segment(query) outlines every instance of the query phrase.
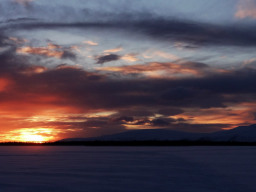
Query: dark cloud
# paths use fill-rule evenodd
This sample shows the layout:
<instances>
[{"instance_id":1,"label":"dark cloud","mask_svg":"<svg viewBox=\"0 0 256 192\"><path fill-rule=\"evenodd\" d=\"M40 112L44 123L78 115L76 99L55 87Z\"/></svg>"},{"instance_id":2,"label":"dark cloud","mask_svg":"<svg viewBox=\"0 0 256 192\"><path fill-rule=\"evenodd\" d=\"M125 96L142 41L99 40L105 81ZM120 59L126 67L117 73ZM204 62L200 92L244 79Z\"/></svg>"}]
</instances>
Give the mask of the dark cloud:
<instances>
[{"instance_id":1,"label":"dark cloud","mask_svg":"<svg viewBox=\"0 0 256 192\"><path fill-rule=\"evenodd\" d=\"M22 66L13 65L11 74L16 80L16 87L13 91L21 91L14 95L23 95L23 90L33 93L44 95L50 94L57 95L65 99L67 105L74 105L80 108L101 109L121 109L128 108L123 113L129 116L133 115L133 112L128 112L130 108L158 108L168 107L172 108L189 107L207 108L216 107L225 107L229 103L238 103L248 101L255 101L256 88L251 82L256 82L256 70L242 70L199 78L171 79L112 79L96 73L89 72L75 68L69 68L65 67L48 70L42 73L36 73L31 76L21 75L22 70ZM12 67L12 64L2 65L2 72ZM14 70L19 71L19 75L15 75ZM228 93L229 97L225 97ZM149 114L153 112L149 110ZM142 113L144 111L136 113Z\"/></svg>"},{"instance_id":2,"label":"dark cloud","mask_svg":"<svg viewBox=\"0 0 256 192\"><path fill-rule=\"evenodd\" d=\"M72 128L73 129L80 130L80 135L73 136L76 137L81 137L81 133L87 137L94 137L96 136L107 135L122 132L126 130L122 123L117 121L111 121L110 122L108 118L101 117L95 118L85 118L83 122L73 122L74 118L70 117L69 120L71 121L67 122L52 122L48 125L52 126L56 126L58 128L63 130ZM79 118L75 120L81 120L83 119ZM43 124L46 125L48 124Z\"/></svg>"},{"instance_id":3,"label":"dark cloud","mask_svg":"<svg viewBox=\"0 0 256 192\"><path fill-rule=\"evenodd\" d=\"M183 100L192 98L197 96L196 93L196 91L190 88L182 87L174 87L176 88L171 88L167 90L162 94L162 98L166 100Z\"/></svg>"},{"instance_id":4,"label":"dark cloud","mask_svg":"<svg viewBox=\"0 0 256 192\"><path fill-rule=\"evenodd\" d=\"M17 23L25 22L29 22L33 21L31 22L40 21L38 19L26 17L19 17L21 18L17 18L9 19L1 23L11 24L9 23Z\"/></svg>"},{"instance_id":5,"label":"dark cloud","mask_svg":"<svg viewBox=\"0 0 256 192\"><path fill-rule=\"evenodd\" d=\"M144 126L151 123L152 122L148 119L147 118L138 120L137 121L132 124L134 125L144 125Z\"/></svg>"},{"instance_id":6,"label":"dark cloud","mask_svg":"<svg viewBox=\"0 0 256 192\"><path fill-rule=\"evenodd\" d=\"M228 124L194 124L184 123L180 123L178 124L173 124L169 125L169 129L176 130L184 131L189 132L200 132L202 133L213 132L221 130L221 129L230 127L230 125Z\"/></svg>"},{"instance_id":7,"label":"dark cloud","mask_svg":"<svg viewBox=\"0 0 256 192\"><path fill-rule=\"evenodd\" d=\"M76 61L77 57L77 55L71 51L67 50L64 50L62 55L61 58L64 59L69 59L75 61Z\"/></svg>"},{"instance_id":8,"label":"dark cloud","mask_svg":"<svg viewBox=\"0 0 256 192\"><path fill-rule=\"evenodd\" d=\"M165 127L176 121L175 119L167 118L156 118L152 120L147 119L149 118L144 118L140 119L138 116L136 120L134 117L122 116L121 117L113 118L109 121L112 122L118 122L122 124L126 124L129 123L135 125L145 125L150 124L151 126L158 127Z\"/></svg>"},{"instance_id":9,"label":"dark cloud","mask_svg":"<svg viewBox=\"0 0 256 192\"><path fill-rule=\"evenodd\" d=\"M123 116L129 116L144 117L153 116L155 114L155 110L150 108L145 107L141 108L134 107L136 108L123 109L119 110L118 114L116 115Z\"/></svg>"},{"instance_id":10,"label":"dark cloud","mask_svg":"<svg viewBox=\"0 0 256 192\"><path fill-rule=\"evenodd\" d=\"M146 78L122 79L111 79L111 78L96 72L89 72L81 69L69 67L60 67L53 69L46 70L40 73L35 73L29 76L24 73L30 66L27 57L15 56L11 50L0 55L1 65L1 74L5 73L16 82L12 85L16 87L10 93L19 97L24 95L24 90L28 92L31 96L37 94L45 95L50 94L56 95L66 99L66 105L74 105L81 108L102 109L118 109L126 110L125 116L133 116L132 111L129 115L128 112L131 108L140 108L143 114L143 108L150 109L157 107L155 111L149 109L147 113L154 113L158 110L164 107L176 108L185 107L197 107L202 108L221 107L225 107L227 103L232 102L237 103L245 101L255 101L256 88L252 82L256 82L256 70L247 68L231 71L227 73L210 74L210 75L198 78L190 77L179 79L167 79L163 78L157 79ZM228 93L229 97L224 96Z\"/></svg>"},{"instance_id":11,"label":"dark cloud","mask_svg":"<svg viewBox=\"0 0 256 192\"><path fill-rule=\"evenodd\" d=\"M14 47L14 45L10 43L9 38L5 35L4 30L3 32L0 28L0 48L3 47L10 46Z\"/></svg>"},{"instance_id":12,"label":"dark cloud","mask_svg":"<svg viewBox=\"0 0 256 192\"><path fill-rule=\"evenodd\" d=\"M149 6L145 2L141 4L136 2L129 5L126 3L112 3L109 1L99 2L95 2L90 5L86 3L80 6L74 7L65 3L49 4L38 4L28 1L24 1L13 3L13 1L5 0L0 8L5 25L2 25L1 28L15 31L20 28L29 30L38 29L80 28L85 30L93 28L96 29L107 29L113 31L120 30L132 33L142 34L152 38L166 41L167 40L176 40L181 42L185 42L189 43L181 46L185 48L195 48L199 45L224 45L247 46L256 46L255 24L250 24L250 22L241 24L240 22L227 25L210 24L184 19L178 19L170 16L173 14L154 14L151 9L147 10L144 6ZM25 12L23 6L19 6L22 4L28 9ZM56 5L58 5L58 9L56 10ZM133 9L135 5L137 9ZM66 17L65 21L62 20ZM139 4L143 6L138 6Z\"/></svg>"},{"instance_id":13,"label":"dark cloud","mask_svg":"<svg viewBox=\"0 0 256 192\"><path fill-rule=\"evenodd\" d=\"M133 122L134 120L134 118L132 117L124 116L120 116L122 117L112 118L111 121L114 122L125 122L123 123L129 122Z\"/></svg>"},{"instance_id":14,"label":"dark cloud","mask_svg":"<svg viewBox=\"0 0 256 192\"><path fill-rule=\"evenodd\" d=\"M183 65L181 66L187 67L193 69L201 69L199 70L205 69L209 69L210 68L209 65L205 64L206 63L192 62L186 62L181 64Z\"/></svg>"},{"instance_id":15,"label":"dark cloud","mask_svg":"<svg viewBox=\"0 0 256 192\"><path fill-rule=\"evenodd\" d=\"M252 82L256 82L256 70L245 68L226 72L214 73L201 77L187 77L175 79L165 78L149 78L117 79L110 76L104 75L96 71L92 72L70 66L64 65L49 69L30 64L28 57L15 55L15 49L10 49L0 54L0 103L3 107L8 104L8 113L16 113L23 110L28 110L30 114L48 108L59 108L64 109L70 113L85 113L97 111L114 111L117 113L106 118L91 119L87 118L84 122L63 122L63 127L68 129L73 126L75 128L82 128L88 131L92 135L96 135L96 132L101 133L112 133L124 130L126 124L141 125L145 125L155 127L166 127L174 129L191 130L216 130L230 125L224 124L214 126L200 125L192 125L184 119L180 119L164 118L167 116L173 116L184 113L188 109L197 110L215 108L222 108L247 102L256 102L256 88ZM2 79L6 79L10 82L6 88L2 86ZM152 118L156 114L161 114L165 117ZM24 114L29 113L25 111Z\"/></svg>"},{"instance_id":16,"label":"dark cloud","mask_svg":"<svg viewBox=\"0 0 256 192\"><path fill-rule=\"evenodd\" d=\"M159 127L165 127L170 125L171 123L176 122L176 120L169 118L156 118L158 119L153 119L151 122L152 126Z\"/></svg>"},{"instance_id":17,"label":"dark cloud","mask_svg":"<svg viewBox=\"0 0 256 192\"><path fill-rule=\"evenodd\" d=\"M152 37L159 39L174 39L200 45L224 45L247 46L255 46L256 42L256 36L253 31L255 30L253 26L244 26L243 28L239 27L231 26L224 26L209 24L193 22L178 20L154 19L152 20L145 20L134 24L134 29L138 29Z\"/></svg>"},{"instance_id":18,"label":"dark cloud","mask_svg":"<svg viewBox=\"0 0 256 192\"><path fill-rule=\"evenodd\" d=\"M174 115L182 114L184 111L182 109L178 108L163 108L159 109L157 113L162 114L160 115L171 116L176 116Z\"/></svg>"},{"instance_id":19,"label":"dark cloud","mask_svg":"<svg viewBox=\"0 0 256 192\"><path fill-rule=\"evenodd\" d=\"M74 28L87 29L91 28L98 29L119 30L123 30L128 31L132 33L143 34L155 39L164 40L174 40L188 43L193 45L192 47L199 45L221 45L244 46L255 46L256 44L255 26L245 25L242 27L238 26L226 25L226 26L211 24L201 23L182 20L169 19L152 17L150 19L140 18L130 20L122 15L118 16L126 21L110 20L93 22L75 22L71 23L55 22L50 23L42 22L35 22L15 24L11 25L13 29L19 28L28 29L43 29Z\"/></svg>"},{"instance_id":20,"label":"dark cloud","mask_svg":"<svg viewBox=\"0 0 256 192\"><path fill-rule=\"evenodd\" d=\"M96 58L97 62L97 64L103 64L107 62L116 61L122 58L121 57L121 56L114 54L109 54L107 55L99 56Z\"/></svg>"}]
</instances>

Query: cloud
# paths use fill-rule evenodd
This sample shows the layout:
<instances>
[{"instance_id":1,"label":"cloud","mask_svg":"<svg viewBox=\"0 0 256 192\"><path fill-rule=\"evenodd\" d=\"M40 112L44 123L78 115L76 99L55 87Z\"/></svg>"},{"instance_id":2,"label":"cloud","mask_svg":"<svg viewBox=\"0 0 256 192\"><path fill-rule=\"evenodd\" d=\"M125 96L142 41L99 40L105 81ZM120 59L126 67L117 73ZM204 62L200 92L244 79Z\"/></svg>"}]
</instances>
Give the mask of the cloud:
<instances>
[{"instance_id":1,"label":"cloud","mask_svg":"<svg viewBox=\"0 0 256 192\"><path fill-rule=\"evenodd\" d=\"M178 108L161 108L156 112L159 114L166 116L173 116L181 114L184 112L182 109Z\"/></svg>"},{"instance_id":2,"label":"cloud","mask_svg":"<svg viewBox=\"0 0 256 192\"><path fill-rule=\"evenodd\" d=\"M255 28L254 26L244 25L242 29L240 26L210 24L194 21L182 19L177 19L160 14L161 16L148 11L143 10L135 11L133 7L129 7L129 11L125 10L126 6L121 3L115 6L120 8L119 11L110 11L106 8L95 10L96 8L83 6L74 8L74 6L66 6L60 3L51 5L47 4L43 5L35 5L29 12L25 11L21 8L17 8L15 12L10 12L3 10L10 6L3 6L1 11L3 12L6 25L2 26L2 28L16 30L19 28L28 30L37 29L44 29L77 28L85 30L108 30L112 32L125 32L126 38L128 33L134 36L143 35L162 41L177 42L181 42L185 44L180 47L193 48L199 45L203 45L207 46L211 45L242 46L255 46L256 38L254 34ZM238 18L244 18L246 17L255 18L255 1L251 0L243 0L238 5L238 9L235 15ZM10 22L10 20L20 19L19 18L29 19L26 22L22 21ZM85 41L85 44L92 45L97 45L97 43L92 41ZM20 3L26 3L29 1L23 0L19 0ZM113 6L115 4L108 2L104 3ZM55 5L60 5L57 12ZM67 18L64 23L63 17Z\"/></svg>"},{"instance_id":3,"label":"cloud","mask_svg":"<svg viewBox=\"0 0 256 192\"><path fill-rule=\"evenodd\" d=\"M75 61L77 59L77 55L71 51L69 50L64 50L61 56L62 59L69 59Z\"/></svg>"},{"instance_id":4,"label":"cloud","mask_svg":"<svg viewBox=\"0 0 256 192\"><path fill-rule=\"evenodd\" d=\"M123 56L122 55L121 59L124 60L131 62L139 61L138 60L138 58L136 56L138 55L134 54L127 54Z\"/></svg>"},{"instance_id":5,"label":"cloud","mask_svg":"<svg viewBox=\"0 0 256 192\"><path fill-rule=\"evenodd\" d=\"M63 51L52 50L52 48L48 47L33 47L25 46L27 47L22 47L17 49L17 53L24 54L29 54L40 55L50 57L61 58L63 54Z\"/></svg>"},{"instance_id":6,"label":"cloud","mask_svg":"<svg viewBox=\"0 0 256 192\"><path fill-rule=\"evenodd\" d=\"M12 0L15 2L23 5L27 5L35 0Z\"/></svg>"},{"instance_id":7,"label":"cloud","mask_svg":"<svg viewBox=\"0 0 256 192\"><path fill-rule=\"evenodd\" d=\"M54 57L60 59L67 59L76 60L76 54L72 52L72 47L70 48L66 48L55 44L49 43L48 44L46 47L33 47L27 46L21 47L17 49L17 53L22 54L28 54L39 55L49 57Z\"/></svg>"},{"instance_id":8,"label":"cloud","mask_svg":"<svg viewBox=\"0 0 256 192\"><path fill-rule=\"evenodd\" d=\"M97 46L99 44L97 42L91 41L83 41L83 43L91 46Z\"/></svg>"},{"instance_id":9,"label":"cloud","mask_svg":"<svg viewBox=\"0 0 256 192\"><path fill-rule=\"evenodd\" d=\"M159 57L167 59L172 61L179 60L181 59L177 56L173 54L164 52L165 51L152 51L154 52L150 51L146 51L148 52L144 53L144 57L146 58L150 58Z\"/></svg>"},{"instance_id":10,"label":"cloud","mask_svg":"<svg viewBox=\"0 0 256 192\"><path fill-rule=\"evenodd\" d=\"M120 60L121 57L119 55L113 54L106 54L108 55L99 56L96 58L97 62L97 64L103 64L107 62L115 61Z\"/></svg>"},{"instance_id":11,"label":"cloud","mask_svg":"<svg viewBox=\"0 0 256 192\"><path fill-rule=\"evenodd\" d=\"M133 62L138 61L138 60L136 56L138 55L134 54L126 54L122 56L117 54L112 54L115 52L119 52L116 50L111 50L108 54L96 57L97 63L98 64L103 64L107 62L117 61L120 60L124 60L129 62ZM110 52L113 51L113 53ZM105 50L104 52L106 52Z\"/></svg>"},{"instance_id":12,"label":"cloud","mask_svg":"<svg viewBox=\"0 0 256 192\"><path fill-rule=\"evenodd\" d=\"M187 121L189 121L193 124L202 124L206 122L209 124L218 124L220 121L223 124L229 125L230 126L226 128L233 128L237 126L237 125L241 125L245 123L250 122L253 118L253 113L255 108L255 104L250 103L240 103L240 104L229 107L223 108L214 108L195 110L188 111L183 113L176 116L178 118L182 118Z\"/></svg>"},{"instance_id":13,"label":"cloud","mask_svg":"<svg viewBox=\"0 0 256 192\"><path fill-rule=\"evenodd\" d=\"M196 48L200 46L235 46L248 47L256 45L255 27L245 25L241 28L229 25L223 26L170 18L162 18L152 15L134 14L132 18L122 13L110 13L105 17L96 16L95 18L85 19L84 15L79 12L72 12L72 8L68 7L61 9L56 14L44 7L41 11L33 4L29 10L21 6L13 4L18 14L11 17L4 17L0 31L0 113L1 131L6 133L13 130L11 137L21 133L22 128L32 129L37 128L51 128L58 133L55 137L92 136L121 132L127 129L158 128L206 132L219 130L223 128L232 128L238 125L255 123L256 99L256 88L252 82L256 82L256 76L255 59L246 60L240 68L223 69L212 67L205 63L193 62L182 60L171 52L157 51L146 52L144 56L155 60L155 62L123 66L101 66L89 70L65 64L61 61L59 65L48 68L44 64L46 58L52 58L76 60L76 52L85 47L89 49L100 44L98 42L87 40L77 46L66 46L50 43L45 46L28 46L25 39L14 37L6 37L9 33L13 35L21 30L39 31L48 29L67 30L77 29L78 36L84 38L84 31L106 31L123 35L127 38L141 38L153 40L154 43L163 42L173 46L170 42L183 42L174 44L175 48ZM140 61L138 53L120 52L124 49L113 45L95 58L97 64L104 64L108 62L121 61L133 62ZM63 21L63 15L68 15L67 20ZM168 61L159 63L158 59ZM87 66L92 63L82 63ZM35 11L41 12L36 16ZM53 18L52 15L60 15ZM79 20L79 16L84 18ZM146 47L150 50L154 48ZM120 41L111 42L116 43Z\"/></svg>"},{"instance_id":14,"label":"cloud","mask_svg":"<svg viewBox=\"0 0 256 192\"><path fill-rule=\"evenodd\" d=\"M241 19L248 18L256 19L256 2L253 0L240 0L237 6L237 10L235 14L235 16L237 19Z\"/></svg>"},{"instance_id":15,"label":"cloud","mask_svg":"<svg viewBox=\"0 0 256 192\"><path fill-rule=\"evenodd\" d=\"M116 72L112 70L104 74L102 70L88 71L80 68L67 65L60 65L55 68L47 68L38 64L30 63L30 58L26 55L16 55L16 45L10 44L10 48L0 54L1 63L0 68L0 120L4 127L1 131L8 131L23 128L54 128L64 131L59 136L73 136L77 134L85 136L94 136L104 134L109 134L135 128L157 128L161 127L173 129L196 131L210 131L233 127L240 124L255 122L254 114L256 110L256 88L252 82L256 82L256 69L246 67L223 71L210 67L203 63L151 63L144 65L125 66L117 68L122 73L126 72L131 73L143 73L148 71L167 70L179 74L191 74L173 78L162 76L155 78L150 76L127 78L113 78ZM59 45L47 45L47 50L59 49ZM89 114L100 112L107 114L103 116ZM73 130L73 132L67 134L67 130ZM105 113L110 111L113 113Z\"/></svg>"},{"instance_id":16,"label":"cloud","mask_svg":"<svg viewBox=\"0 0 256 192\"><path fill-rule=\"evenodd\" d=\"M111 121L118 122L122 122L127 123L128 122L132 122L135 120L133 119L135 118L126 116L122 116L117 118L112 118Z\"/></svg>"},{"instance_id":17,"label":"cloud","mask_svg":"<svg viewBox=\"0 0 256 192\"><path fill-rule=\"evenodd\" d=\"M164 127L169 126L172 122L176 122L176 120L169 118L156 118L155 120L154 118L151 122L152 126L159 127Z\"/></svg>"},{"instance_id":18,"label":"cloud","mask_svg":"<svg viewBox=\"0 0 256 192\"><path fill-rule=\"evenodd\" d=\"M254 27L250 26L245 26L242 28L230 25L222 26L223 25L210 24L195 22L188 21L184 20L173 20L162 18L151 18L153 19L133 20L126 20L125 24L124 22L111 20L94 22L95 21L87 22L71 22L67 23L59 22L34 22L19 24L13 24L15 29L16 27L29 30L38 29L42 29L77 28L85 30L91 29L98 30L104 29L116 32L118 30L125 30L130 33L134 35L144 35L151 38L161 41L180 42L185 42L193 47L202 46L218 46L222 45L229 46L255 46L256 39L254 31L255 31Z\"/></svg>"},{"instance_id":19,"label":"cloud","mask_svg":"<svg viewBox=\"0 0 256 192\"><path fill-rule=\"evenodd\" d=\"M256 58L252 58L248 60L245 60L242 65L242 67L251 68L255 68L256 66Z\"/></svg>"},{"instance_id":20,"label":"cloud","mask_svg":"<svg viewBox=\"0 0 256 192\"><path fill-rule=\"evenodd\" d=\"M28 42L28 40L26 39L14 37L9 37L9 41L10 40L17 44L22 44Z\"/></svg>"},{"instance_id":21,"label":"cloud","mask_svg":"<svg viewBox=\"0 0 256 192\"><path fill-rule=\"evenodd\" d=\"M58 105L70 106L86 110L99 110L97 109L114 110L130 107L153 107L157 108L168 107L185 107L198 108L225 107L227 103L254 102L254 97L249 97L252 100L248 100L248 94L254 95L256 91L250 82L253 82L255 78L255 72L251 71L244 71L234 72L230 74L222 74L214 75L198 78L186 78L177 80L171 79L153 79L115 80L109 79L100 74L96 74L73 68L61 68L53 70L45 71L42 73L36 73L32 76L19 76L17 83L14 90L21 91L12 94L22 98L22 90L27 90L25 95L31 95L32 99L29 97L26 99L31 99L30 103L37 102L43 102L40 98L48 97L49 94L54 96L52 100L48 100ZM35 94L42 95L35 100ZM240 74L239 78L236 73ZM9 99L13 97L5 97Z\"/></svg>"},{"instance_id":22,"label":"cloud","mask_svg":"<svg viewBox=\"0 0 256 192\"><path fill-rule=\"evenodd\" d=\"M117 47L117 48L105 50L104 53L114 53L122 51L124 49L121 47Z\"/></svg>"},{"instance_id":23,"label":"cloud","mask_svg":"<svg viewBox=\"0 0 256 192\"><path fill-rule=\"evenodd\" d=\"M102 67L98 69L104 72L113 72L120 73L125 75L132 74L136 74L148 77L157 78L167 77L172 78L183 78L186 76L197 76L195 77L203 76L208 73L211 73L219 71L218 69L212 69L208 66L202 63L195 63L191 62L181 63L162 63L154 62L152 63L151 63L140 65L141 64L135 65L120 66L114 67Z\"/></svg>"}]
</instances>

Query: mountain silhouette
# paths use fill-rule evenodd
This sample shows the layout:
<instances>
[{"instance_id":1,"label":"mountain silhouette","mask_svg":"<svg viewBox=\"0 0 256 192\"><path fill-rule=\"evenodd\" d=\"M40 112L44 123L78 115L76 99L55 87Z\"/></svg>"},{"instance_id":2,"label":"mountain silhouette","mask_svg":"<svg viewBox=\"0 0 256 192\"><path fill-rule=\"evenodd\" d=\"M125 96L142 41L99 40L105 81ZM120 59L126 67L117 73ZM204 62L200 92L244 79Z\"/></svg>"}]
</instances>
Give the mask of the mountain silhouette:
<instances>
[{"instance_id":1,"label":"mountain silhouette","mask_svg":"<svg viewBox=\"0 0 256 192\"><path fill-rule=\"evenodd\" d=\"M133 130L127 131L111 135L107 135L98 137L84 138L70 138L61 140L61 142L80 141L179 141L184 140L195 141L199 140L208 141L222 141L227 142L225 141L244 142L256 142L256 124L248 126L242 126L229 130L220 131L211 133L197 133L177 131L165 129L155 129Z\"/></svg>"}]
</instances>

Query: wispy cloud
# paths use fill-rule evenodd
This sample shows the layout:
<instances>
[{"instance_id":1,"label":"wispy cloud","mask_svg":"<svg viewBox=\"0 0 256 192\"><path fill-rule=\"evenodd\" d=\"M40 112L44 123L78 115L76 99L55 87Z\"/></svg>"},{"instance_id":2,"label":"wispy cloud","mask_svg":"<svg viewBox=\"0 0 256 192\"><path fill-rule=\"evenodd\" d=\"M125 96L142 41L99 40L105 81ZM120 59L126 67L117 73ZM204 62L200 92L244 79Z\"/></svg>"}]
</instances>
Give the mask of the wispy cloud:
<instances>
[{"instance_id":1,"label":"wispy cloud","mask_svg":"<svg viewBox=\"0 0 256 192\"><path fill-rule=\"evenodd\" d=\"M114 53L122 51L124 49L121 47L117 47L117 48L105 50L104 53Z\"/></svg>"},{"instance_id":2,"label":"wispy cloud","mask_svg":"<svg viewBox=\"0 0 256 192\"><path fill-rule=\"evenodd\" d=\"M83 43L91 46L97 46L99 44L97 42L91 41L83 41Z\"/></svg>"},{"instance_id":3,"label":"wispy cloud","mask_svg":"<svg viewBox=\"0 0 256 192\"><path fill-rule=\"evenodd\" d=\"M135 74L142 75L147 77L156 78L164 78L162 77L171 78L182 78L190 76L200 77L210 72L219 71L216 69L212 69L208 66L204 64L196 63L166 63L152 62L154 63L150 63L141 65L131 65L115 67L102 67L98 70L112 72L117 72L123 74Z\"/></svg>"},{"instance_id":4,"label":"wispy cloud","mask_svg":"<svg viewBox=\"0 0 256 192\"><path fill-rule=\"evenodd\" d=\"M256 39L254 31L255 31L254 27L250 26L241 28L227 25L225 26L213 24L208 24L196 22L192 22L180 20L175 20L163 19L155 18L157 19L145 20L135 20L124 22L113 21L91 22L75 22L71 23L55 22L34 22L19 24L13 24L15 29L16 27L29 30L38 29L52 29L67 28L72 29L77 28L86 30L91 29L98 30L105 29L113 32L119 29L124 29L132 34L142 34L153 39L161 41L180 42L180 41L185 42L193 47L200 45L203 46L208 46L212 45L216 46L220 45L231 46L255 46Z\"/></svg>"}]
</instances>

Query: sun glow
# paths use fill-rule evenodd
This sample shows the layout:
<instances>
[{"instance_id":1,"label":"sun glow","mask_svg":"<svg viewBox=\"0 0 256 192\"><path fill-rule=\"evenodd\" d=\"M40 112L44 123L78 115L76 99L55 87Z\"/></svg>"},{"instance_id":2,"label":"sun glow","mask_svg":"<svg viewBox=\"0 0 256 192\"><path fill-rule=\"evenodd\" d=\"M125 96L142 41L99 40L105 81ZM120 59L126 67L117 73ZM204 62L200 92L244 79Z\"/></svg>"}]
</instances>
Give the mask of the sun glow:
<instances>
[{"instance_id":1,"label":"sun glow","mask_svg":"<svg viewBox=\"0 0 256 192\"><path fill-rule=\"evenodd\" d=\"M29 142L42 143L46 141L46 138L41 135L34 135L26 134L28 135L23 135L21 136L21 140L24 142Z\"/></svg>"},{"instance_id":2,"label":"sun glow","mask_svg":"<svg viewBox=\"0 0 256 192\"><path fill-rule=\"evenodd\" d=\"M56 133L53 129L47 128L35 128L31 129L27 128L22 129L16 130L11 132L6 139L10 141L19 142L25 142L38 143L42 143L52 141L56 139L55 135Z\"/></svg>"}]
</instances>

